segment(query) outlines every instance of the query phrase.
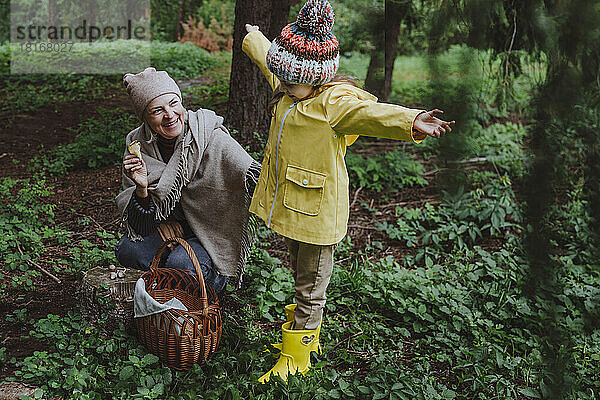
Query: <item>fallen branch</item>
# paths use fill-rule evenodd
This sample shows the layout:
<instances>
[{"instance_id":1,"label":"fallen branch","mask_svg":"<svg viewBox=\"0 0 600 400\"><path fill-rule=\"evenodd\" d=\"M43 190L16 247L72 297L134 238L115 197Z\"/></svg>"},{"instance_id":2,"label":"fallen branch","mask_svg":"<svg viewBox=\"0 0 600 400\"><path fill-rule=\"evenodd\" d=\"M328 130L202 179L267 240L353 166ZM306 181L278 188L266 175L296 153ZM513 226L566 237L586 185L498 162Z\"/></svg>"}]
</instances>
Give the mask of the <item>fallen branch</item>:
<instances>
[{"instance_id":1,"label":"fallen branch","mask_svg":"<svg viewBox=\"0 0 600 400\"><path fill-rule=\"evenodd\" d=\"M61 284L61 280L44 268L38 264L31 260L25 260L28 262L32 265L36 267L42 272L51 278L59 284ZM22 256L24 256L24 254L22 250L19 245L18 243L17 245L17 249Z\"/></svg>"},{"instance_id":2,"label":"fallen branch","mask_svg":"<svg viewBox=\"0 0 600 400\"><path fill-rule=\"evenodd\" d=\"M349 223L348 228L354 228L370 230L376 230L378 229L371 226L366 226L354 224L350 224Z\"/></svg>"},{"instance_id":3,"label":"fallen branch","mask_svg":"<svg viewBox=\"0 0 600 400\"><path fill-rule=\"evenodd\" d=\"M357 200L358 195L359 193L363 188L361 185L355 192L352 203L351 202L350 209L352 209L353 208Z\"/></svg>"},{"instance_id":4,"label":"fallen branch","mask_svg":"<svg viewBox=\"0 0 600 400\"><path fill-rule=\"evenodd\" d=\"M74 211L67 210L67 212L77 215L82 217L87 218L102 231L106 231L106 229L95 220L95 219L88 215Z\"/></svg>"},{"instance_id":5,"label":"fallen branch","mask_svg":"<svg viewBox=\"0 0 600 400\"><path fill-rule=\"evenodd\" d=\"M473 158L464 160L456 160L448 161L449 164L467 164L480 163L484 163L488 162L487 158L485 157L477 157Z\"/></svg>"},{"instance_id":6,"label":"fallen branch","mask_svg":"<svg viewBox=\"0 0 600 400\"><path fill-rule=\"evenodd\" d=\"M464 160L460 160L448 161L448 164L456 165L471 164L481 164L489 162L489 160L485 157L476 157L470 159ZM428 171L422 174L422 176L427 176L435 174L441 171L449 169L450 168L440 168L434 170ZM494 166L495 168L495 163Z\"/></svg>"},{"instance_id":7,"label":"fallen branch","mask_svg":"<svg viewBox=\"0 0 600 400\"><path fill-rule=\"evenodd\" d=\"M0 159L1 159L8 155L8 153L3 153L0 155Z\"/></svg>"},{"instance_id":8,"label":"fallen branch","mask_svg":"<svg viewBox=\"0 0 600 400\"><path fill-rule=\"evenodd\" d=\"M354 338L364 333L363 330L360 330L360 331L352 335L346 339L344 339L335 344L332 348L333 349L334 349L344 342L348 342L348 344Z\"/></svg>"},{"instance_id":9,"label":"fallen branch","mask_svg":"<svg viewBox=\"0 0 600 400\"><path fill-rule=\"evenodd\" d=\"M436 200L432 198L426 198L428 199L423 199L412 201L405 202L393 203L381 206L380 208L382 209L399 206L403 206L416 204L423 203L438 204L441 202Z\"/></svg>"}]
</instances>

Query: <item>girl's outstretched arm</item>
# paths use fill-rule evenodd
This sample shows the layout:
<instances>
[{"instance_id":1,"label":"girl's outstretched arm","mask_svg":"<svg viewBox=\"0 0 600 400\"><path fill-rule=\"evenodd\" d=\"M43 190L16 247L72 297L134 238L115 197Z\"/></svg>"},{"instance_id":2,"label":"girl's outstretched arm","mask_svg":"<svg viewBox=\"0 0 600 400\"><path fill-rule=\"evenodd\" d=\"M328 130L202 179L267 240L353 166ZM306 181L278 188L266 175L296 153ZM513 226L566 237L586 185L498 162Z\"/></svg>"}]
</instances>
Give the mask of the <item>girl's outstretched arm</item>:
<instances>
[{"instance_id":1,"label":"girl's outstretched arm","mask_svg":"<svg viewBox=\"0 0 600 400\"><path fill-rule=\"evenodd\" d=\"M242 49L247 56L258 66L265 76L265 77L273 90L279 85L279 81L277 77L268 70L266 63L266 55L271 45L271 43L260 31L258 26L249 24L246 24L246 28L247 34L244 38L242 44Z\"/></svg>"},{"instance_id":2,"label":"girl's outstretched arm","mask_svg":"<svg viewBox=\"0 0 600 400\"><path fill-rule=\"evenodd\" d=\"M435 110L430 112L420 109L412 109L388 103L378 103L375 97L357 88L342 84L328 89L325 100L324 111L333 129L337 132L348 135L354 134L408 141L419 143L429 135L435 137L449 130L453 122L442 121L434 116L441 111Z\"/></svg>"}]
</instances>

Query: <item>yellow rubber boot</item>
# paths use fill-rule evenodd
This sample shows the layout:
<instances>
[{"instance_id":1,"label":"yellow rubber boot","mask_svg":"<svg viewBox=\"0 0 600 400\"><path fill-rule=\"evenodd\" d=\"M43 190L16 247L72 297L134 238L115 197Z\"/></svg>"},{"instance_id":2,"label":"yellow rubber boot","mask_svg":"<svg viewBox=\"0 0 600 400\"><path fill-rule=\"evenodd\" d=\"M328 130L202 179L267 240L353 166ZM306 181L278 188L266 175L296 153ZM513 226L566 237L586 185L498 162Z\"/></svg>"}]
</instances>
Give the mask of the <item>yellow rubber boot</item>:
<instances>
[{"instance_id":1,"label":"yellow rubber boot","mask_svg":"<svg viewBox=\"0 0 600 400\"><path fill-rule=\"evenodd\" d=\"M305 374L311 366L310 359L310 354L318 340L318 334L317 329L313 330L296 330L290 329L294 321L290 321L282 324L282 347L279 359L273 368L272 368L265 374L258 379L260 383L265 383L269 381L271 377L277 375L286 382L289 374L294 374L298 372Z\"/></svg>"},{"instance_id":2,"label":"yellow rubber boot","mask_svg":"<svg viewBox=\"0 0 600 400\"><path fill-rule=\"evenodd\" d=\"M286 322L289 322L294 320L295 312L297 305L298 304L289 304L284 307L284 309L286 317Z\"/></svg>"},{"instance_id":3,"label":"yellow rubber boot","mask_svg":"<svg viewBox=\"0 0 600 400\"><path fill-rule=\"evenodd\" d=\"M284 307L286 318L286 322L290 322L294 321L295 311L297 304L289 304ZM321 321L317 329L316 340L311 350L316 352L320 355L322 350L319 339L320 335L321 325ZM280 351L281 351L282 343L274 343L270 345ZM266 351L270 351L267 347Z\"/></svg>"},{"instance_id":4,"label":"yellow rubber boot","mask_svg":"<svg viewBox=\"0 0 600 400\"><path fill-rule=\"evenodd\" d=\"M297 304L287 304L284 309L286 317L286 322L289 322L294 321L295 310L297 306ZM270 345L279 350L281 350L282 346L282 343L274 343ZM268 347L266 351L269 351Z\"/></svg>"}]
</instances>

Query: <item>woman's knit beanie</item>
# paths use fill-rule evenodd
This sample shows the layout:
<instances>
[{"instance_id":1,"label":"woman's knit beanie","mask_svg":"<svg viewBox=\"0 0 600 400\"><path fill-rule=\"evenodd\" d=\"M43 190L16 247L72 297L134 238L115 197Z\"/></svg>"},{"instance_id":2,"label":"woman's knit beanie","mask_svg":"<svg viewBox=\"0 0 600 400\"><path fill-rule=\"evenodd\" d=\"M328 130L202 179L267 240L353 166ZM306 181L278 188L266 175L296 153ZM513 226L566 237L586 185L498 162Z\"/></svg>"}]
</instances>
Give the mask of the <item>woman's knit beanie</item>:
<instances>
[{"instance_id":1,"label":"woman's knit beanie","mask_svg":"<svg viewBox=\"0 0 600 400\"><path fill-rule=\"evenodd\" d=\"M132 101L136 114L139 118L143 120L143 113L150 102L158 96L169 93L173 93L177 95L181 101L182 97L180 89L175 81L170 77L166 71L156 71L155 68L150 67L137 74L127 74L122 78L127 91Z\"/></svg>"},{"instance_id":2,"label":"woman's knit beanie","mask_svg":"<svg viewBox=\"0 0 600 400\"><path fill-rule=\"evenodd\" d=\"M335 18L332 6L327 0L308 0L301 9L296 21L284 27L281 33L272 43L267 53L266 60L268 69L281 80L290 83L312 85L320 85L329 82L336 74L339 64L339 45L337 39L331 31Z\"/></svg>"}]
</instances>

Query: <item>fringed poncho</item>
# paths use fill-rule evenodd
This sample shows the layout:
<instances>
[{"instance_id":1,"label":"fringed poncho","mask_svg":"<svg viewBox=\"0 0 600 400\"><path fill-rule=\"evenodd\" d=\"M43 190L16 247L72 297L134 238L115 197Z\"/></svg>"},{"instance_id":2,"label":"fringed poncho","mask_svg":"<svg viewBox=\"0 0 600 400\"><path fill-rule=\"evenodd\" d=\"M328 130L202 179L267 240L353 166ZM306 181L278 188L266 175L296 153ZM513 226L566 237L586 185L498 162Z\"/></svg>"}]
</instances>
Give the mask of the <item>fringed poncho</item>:
<instances>
[{"instance_id":1,"label":"fringed poncho","mask_svg":"<svg viewBox=\"0 0 600 400\"><path fill-rule=\"evenodd\" d=\"M230 135L226 128L222 125L223 119L210 110L201 109L195 112L186 110L186 121L183 133L178 136L173 154L166 165L161 159L155 134L145 123L132 131L126 137L126 146L137 139L141 144L141 150L148 173L148 191L156 207L156 218L159 222L165 220L179 200L191 229L207 251L216 270L222 275L236 278L239 286L241 282L254 231L255 223L248 211L251 198L251 190L255 185L260 173L260 166ZM135 183L123 174L123 190L116 198L116 203L132 241L144 240L127 222L127 206L135 189ZM129 154L126 148L124 156Z\"/></svg>"}]
</instances>

